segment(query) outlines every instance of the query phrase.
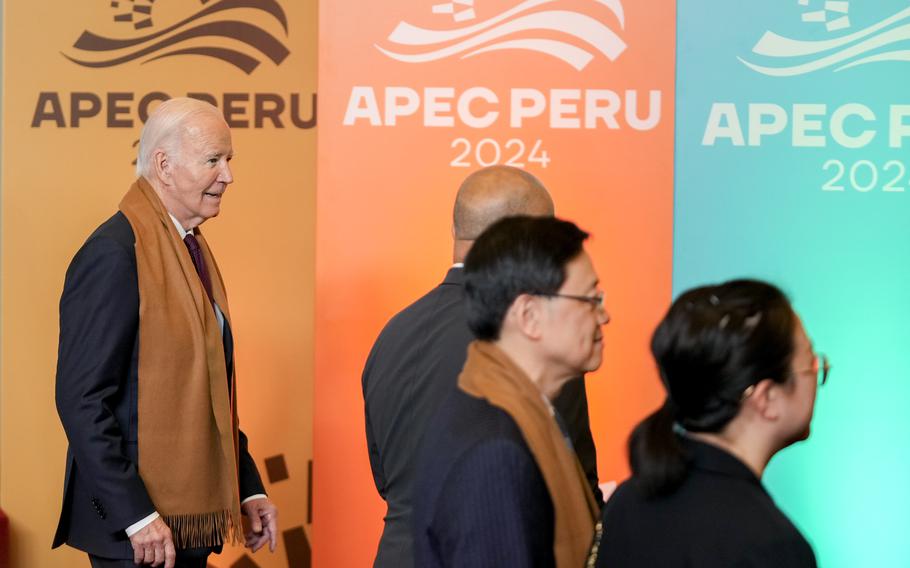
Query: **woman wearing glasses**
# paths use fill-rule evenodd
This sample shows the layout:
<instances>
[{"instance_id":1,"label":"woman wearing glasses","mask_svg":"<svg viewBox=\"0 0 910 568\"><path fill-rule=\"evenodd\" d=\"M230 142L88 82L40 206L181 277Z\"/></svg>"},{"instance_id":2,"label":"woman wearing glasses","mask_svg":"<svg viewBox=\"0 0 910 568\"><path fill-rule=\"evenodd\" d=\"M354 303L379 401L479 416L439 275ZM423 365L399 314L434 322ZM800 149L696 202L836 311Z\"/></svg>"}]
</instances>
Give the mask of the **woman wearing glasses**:
<instances>
[{"instance_id":1,"label":"woman wearing glasses","mask_svg":"<svg viewBox=\"0 0 910 568\"><path fill-rule=\"evenodd\" d=\"M801 322L781 290L760 281L740 280L689 290L675 301L652 338L652 348L667 394L664 405L638 425L628 440L632 478L620 486L606 505L588 566L619 568L651 566L712 568L749 567L799 568L816 566L814 554L806 540L774 503L761 484L762 473L775 452L809 436L817 385L827 379L828 360L815 354Z\"/></svg>"}]
</instances>

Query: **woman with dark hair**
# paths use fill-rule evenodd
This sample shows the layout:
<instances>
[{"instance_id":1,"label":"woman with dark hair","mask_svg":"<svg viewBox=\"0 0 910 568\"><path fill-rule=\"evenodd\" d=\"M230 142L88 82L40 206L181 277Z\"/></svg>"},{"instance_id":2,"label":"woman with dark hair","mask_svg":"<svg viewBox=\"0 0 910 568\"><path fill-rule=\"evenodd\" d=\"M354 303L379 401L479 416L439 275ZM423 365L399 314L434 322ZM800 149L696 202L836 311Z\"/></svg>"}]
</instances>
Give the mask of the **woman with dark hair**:
<instances>
[{"instance_id":1,"label":"woman with dark hair","mask_svg":"<svg viewBox=\"0 0 910 568\"><path fill-rule=\"evenodd\" d=\"M620 486L607 503L588 565L613 568L632 567L747 567L800 568L817 566L811 546L775 504L762 485L761 477L771 457L781 449L808 437L817 387L825 382L829 368L826 359L815 354L800 320L782 292L771 284L750 280L739 280L690 290L676 300L654 334L651 347L667 394L664 404L635 428L628 443L632 477Z\"/></svg>"}]
</instances>

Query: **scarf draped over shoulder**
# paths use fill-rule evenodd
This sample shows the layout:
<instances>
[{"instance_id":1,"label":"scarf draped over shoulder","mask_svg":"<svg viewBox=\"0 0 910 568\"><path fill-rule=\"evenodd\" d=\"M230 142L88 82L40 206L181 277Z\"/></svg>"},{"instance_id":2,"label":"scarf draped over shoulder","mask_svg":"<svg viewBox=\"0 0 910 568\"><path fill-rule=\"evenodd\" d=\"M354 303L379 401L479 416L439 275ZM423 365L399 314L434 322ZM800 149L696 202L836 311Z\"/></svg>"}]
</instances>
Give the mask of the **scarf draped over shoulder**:
<instances>
[{"instance_id":1,"label":"scarf draped over shoulder","mask_svg":"<svg viewBox=\"0 0 910 568\"><path fill-rule=\"evenodd\" d=\"M233 377L228 377L222 333L212 305L199 278L189 254L161 200L147 181L141 178L131 186L119 205L134 231L140 304L138 374L138 416L139 472L154 505L172 531L176 548L202 547L242 541L238 478L238 432ZM197 228L195 232L211 277L214 298L226 320L230 321L224 284L209 247Z\"/></svg>"},{"instance_id":2,"label":"scarf draped over shoulder","mask_svg":"<svg viewBox=\"0 0 910 568\"><path fill-rule=\"evenodd\" d=\"M459 388L470 395L487 400L490 404L504 410L517 424L542 474L554 507L554 554L558 568L580 567L584 565L592 540L595 521L599 516L599 510L590 489L584 472L575 454L568 446L561 430L537 387L517 365L500 349L490 342L476 341L469 345L467 360L458 380Z\"/></svg>"}]
</instances>

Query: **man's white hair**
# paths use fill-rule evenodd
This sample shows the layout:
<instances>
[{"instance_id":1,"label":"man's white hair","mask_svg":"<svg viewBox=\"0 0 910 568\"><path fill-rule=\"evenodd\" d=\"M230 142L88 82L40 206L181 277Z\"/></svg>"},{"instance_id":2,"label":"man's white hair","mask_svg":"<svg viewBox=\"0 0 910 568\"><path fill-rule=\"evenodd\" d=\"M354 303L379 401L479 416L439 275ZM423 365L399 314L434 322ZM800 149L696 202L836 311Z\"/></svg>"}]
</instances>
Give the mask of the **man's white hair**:
<instances>
[{"instance_id":1,"label":"man's white hair","mask_svg":"<svg viewBox=\"0 0 910 568\"><path fill-rule=\"evenodd\" d=\"M181 153L181 145L185 128L191 122L193 118L202 114L213 114L221 118L221 114L216 107L205 101L186 97L179 97L170 99L160 104L150 116L143 128L139 142L136 166L136 174L142 177L151 178L154 172L153 155L156 150L162 149L174 160L178 160Z\"/></svg>"}]
</instances>

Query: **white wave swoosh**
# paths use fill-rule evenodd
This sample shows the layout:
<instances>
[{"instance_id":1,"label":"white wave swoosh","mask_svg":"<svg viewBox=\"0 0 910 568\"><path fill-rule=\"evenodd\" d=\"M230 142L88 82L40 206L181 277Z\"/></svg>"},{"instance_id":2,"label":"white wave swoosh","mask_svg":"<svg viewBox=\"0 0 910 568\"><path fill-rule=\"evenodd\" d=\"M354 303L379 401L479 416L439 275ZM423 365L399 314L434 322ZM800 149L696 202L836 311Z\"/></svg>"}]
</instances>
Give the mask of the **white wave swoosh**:
<instances>
[{"instance_id":1,"label":"white wave swoosh","mask_svg":"<svg viewBox=\"0 0 910 568\"><path fill-rule=\"evenodd\" d=\"M435 30L418 27L406 22L400 22L388 37L389 41L403 45L429 45L446 42L469 36L489 28L515 15L548 3L552 3L557 0L527 0L520 4L492 18L467 27L451 30ZM617 17L621 27L624 27L624 14L622 6L618 0L596 0L611 9Z\"/></svg>"},{"instance_id":2,"label":"white wave swoosh","mask_svg":"<svg viewBox=\"0 0 910 568\"><path fill-rule=\"evenodd\" d=\"M559 58L572 66L580 72L593 58L592 54L582 49L570 44L556 40L544 39L520 39L516 40L508 40L484 46L464 55L463 59L488 52L512 49L521 49L541 52Z\"/></svg>"},{"instance_id":3,"label":"white wave swoosh","mask_svg":"<svg viewBox=\"0 0 910 568\"><path fill-rule=\"evenodd\" d=\"M437 60L465 51L487 42L515 33L536 29L561 32L585 41L594 47L613 62L626 48L626 44L618 35L605 25L592 17L574 12L554 10L534 13L514 19L456 44L438 50L415 54L395 53L376 44L376 48L386 55L399 61L416 63ZM546 51L551 55L562 58L559 53Z\"/></svg>"},{"instance_id":4,"label":"white wave swoosh","mask_svg":"<svg viewBox=\"0 0 910 568\"><path fill-rule=\"evenodd\" d=\"M626 27L625 26L624 19L624 10L619 0L597 0L597 2L607 7L615 14L619 21L622 28Z\"/></svg>"},{"instance_id":5,"label":"white wave swoosh","mask_svg":"<svg viewBox=\"0 0 910 568\"><path fill-rule=\"evenodd\" d=\"M898 13L864 29L842 37L828 40L812 41L796 40L779 35L773 32L766 32L753 48L752 52L760 55L782 57L789 57L815 54L843 46L868 36L894 23L910 16L910 8L906 8Z\"/></svg>"},{"instance_id":6,"label":"white wave swoosh","mask_svg":"<svg viewBox=\"0 0 910 568\"><path fill-rule=\"evenodd\" d=\"M905 24L894 28L835 53L803 64L786 67L774 67L762 66L748 62L741 57L737 57L742 63L755 71L771 76L794 76L808 73L831 66L885 45L910 39L910 24Z\"/></svg>"},{"instance_id":7,"label":"white wave swoosh","mask_svg":"<svg viewBox=\"0 0 910 568\"><path fill-rule=\"evenodd\" d=\"M470 26L453 30L432 30L418 27L406 22L400 22L387 38L391 41L403 45L428 45L446 42L475 34L488 28L514 15L547 3L551 3L557 0L528 0L497 16Z\"/></svg>"},{"instance_id":8,"label":"white wave swoosh","mask_svg":"<svg viewBox=\"0 0 910 568\"><path fill-rule=\"evenodd\" d=\"M893 51L885 52L865 57L840 66L834 71L839 71L864 64L876 62L893 62L897 61L902 62L910 62L910 50L895 50Z\"/></svg>"}]
</instances>

